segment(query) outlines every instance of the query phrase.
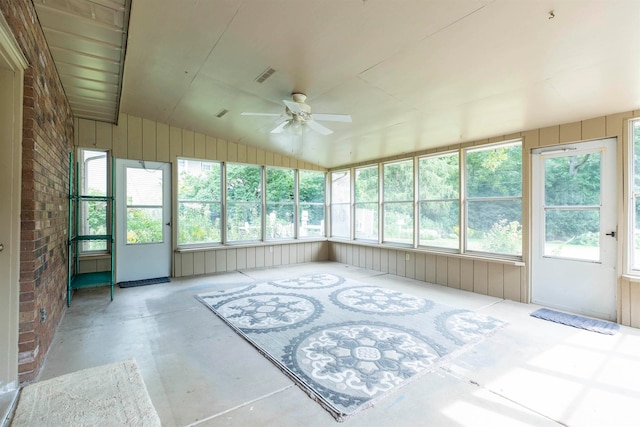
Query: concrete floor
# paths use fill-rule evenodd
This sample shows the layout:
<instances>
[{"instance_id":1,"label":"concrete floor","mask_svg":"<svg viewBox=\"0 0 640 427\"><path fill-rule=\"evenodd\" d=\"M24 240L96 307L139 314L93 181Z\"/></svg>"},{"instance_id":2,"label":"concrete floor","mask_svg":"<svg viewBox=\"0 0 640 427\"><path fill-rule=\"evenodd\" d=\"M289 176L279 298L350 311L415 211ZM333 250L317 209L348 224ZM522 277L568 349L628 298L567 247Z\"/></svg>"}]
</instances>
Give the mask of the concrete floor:
<instances>
[{"instance_id":1,"label":"concrete floor","mask_svg":"<svg viewBox=\"0 0 640 427\"><path fill-rule=\"evenodd\" d=\"M78 291L58 330L39 378L43 380L74 371L134 357L143 375L151 398L164 426L329 426L340 425L274 366L195 298L196 294L252 282L293 277L312 272L329 272L364 282L398 290L460 308L475 310L508 322L506 327L443 367L418 379L342 424L350 426L624 426L639 425L637 407L640 400L640 330L624 327L616 336L607 336L533 318L528 315L538 306L521 304L331 262L324 262L238 272L185 279L175 279L170 283L116 290L114 301L109 302L108 287Z\"/></svg>"}]
</instances>

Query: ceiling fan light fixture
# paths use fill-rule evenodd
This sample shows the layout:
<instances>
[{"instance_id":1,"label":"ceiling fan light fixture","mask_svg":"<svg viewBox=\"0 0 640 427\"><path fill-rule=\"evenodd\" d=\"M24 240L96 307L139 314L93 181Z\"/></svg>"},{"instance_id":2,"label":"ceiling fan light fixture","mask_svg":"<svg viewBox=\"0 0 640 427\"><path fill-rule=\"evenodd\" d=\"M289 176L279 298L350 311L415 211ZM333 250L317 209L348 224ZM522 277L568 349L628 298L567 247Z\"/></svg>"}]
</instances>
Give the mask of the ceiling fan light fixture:
<instances>
[{"instance_id":1,"label":"ceiling fan light fixture","mask_svg":"<svg viewBox=\"0 0 640 427\"><path fill-rule=\"evenodd\" d=\"M303 133L306 129L302 121L292 118L287 123L284 128L284 130L293 135L299 136L303 134Z\"/></svg>"},{"instance_id":2,"label":"ceiling fan light fixture","mask_svg":"<svg viewBox=\"0 0 640 427\"><path fill-rule=\"evenodd\" d=\"M317 122L320 121L329 121L351 123L351 115L341 114L311 114L311 107L305 103L307 97L305 94L293 92L292 95L292 101L286 100L282 100L285 107L285 113L288 118L280 122L270 133L275 134L285 131L298 135L300 135L310 129L322 135L331 135L333 131ZM241 115L265 116L273 117L282 116L274 113L256 113L242 112Z\"/></svg>"}]
</instances>

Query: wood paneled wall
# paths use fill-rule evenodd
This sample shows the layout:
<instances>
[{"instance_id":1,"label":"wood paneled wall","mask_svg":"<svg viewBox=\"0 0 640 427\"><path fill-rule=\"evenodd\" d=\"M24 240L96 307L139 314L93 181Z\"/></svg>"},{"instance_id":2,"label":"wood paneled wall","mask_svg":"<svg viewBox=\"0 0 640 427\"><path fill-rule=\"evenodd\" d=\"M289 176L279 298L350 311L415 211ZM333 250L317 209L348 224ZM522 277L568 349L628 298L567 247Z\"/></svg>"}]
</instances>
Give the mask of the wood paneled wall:
<instances>
[{"instance_id":1,"label":"wood paneled wall","mask_svg":"<svg viewBox=\"0 0 640 427\"><path fill-rule=\"evenodd\" d=\"M615 137L618 141L617 159L618 217L618 313L618 323L629 326L640 327L640 277L631 279L623 276L626 266L628 194L627 183L629 179L628 156L628 122L630 118L640 117L640 110L625 112L569 123L514 133L482 140L447 146L378 160L385 161L516 139L523 139L523 267L487 261L425 253L416 256L417 270L412 274L412 263L408 261L403 265L398 266L404 252L400 249L381 250L381 259L389 258L388 262L391 269L395 264L396 272L391 274L407 275L403 268L408 268L409 274L421 275L418 279L422 280L422 256L427 264L425 275L429 275L426 281L450 286L472 291L524 302L530 301L531 229L531 149L603 138ZM364 248L353 242L331 244L330 259L366 267L368 253L372 248ZM342 166L335 169L372 164L368 162ZM364 249L365 256L363 265L361 253ZM380 271L387 270L375 268Z\"/></svg>"},{"instance_id":2,"label":"wood paneled wall","mask_svg":"<svg viewBox=\"0 0 640 427\"><path fill-rule=\"evenodd\" d=\"M313 170L326 170L319 166L280 154L183 129L150 120L120 113L118 125L111 124L84 119L75 119L75 144L80 147L110 150L115 158L175 163L177 157L224 161Z\"/></svg>"},{"instance_id":3,"label":"wood paneled wall","mask_svg":"<svg viewBox=\"0 0 640 427\"><path fill-rule=\"evenodd\" d=\"M201 250L175 253L174 258L174 276L179 277L200 275L256 268L277 266L316 261L328 261L328 249L329 245L327 241L301 241L285 244L279 243L269 244L269 242L260 245L245 247L232 247L218 248L205 251Z\"/></svg>"},{"instance_id":4,"label":"wood paneled wall","mask_svg":"<svg viewBox=\"0 0 640 427\"><path fill-rule=\"evenodd\" d=\"M164 162L170 162L175 169L176 158L180 157L285 167L312 170L325 170L318 166L276 153L232 142L130 115L120 114L118 126L86 119L75 119L75 145L79 147L109 150L115 158ZM175 247L176 237L174 233L174 250L172 258L172 276L177 277L232 271L242 269L274 266L316 261L328 260L328 243L324 241L313 241L305 240L286 242L266 242L244 247L231 246L181 251ZM80 264L80 272L104 271L110 269L110 261L108 257L85 257ZM174 191L173 216L177 215ZM173 188L177 184L174 173Z\"/></svg>"},{"instance_id":5,"label":"wood paneled wall","mask_svg":"<svg viewBox=\"0 0 640 427\"><path fill-rule=\"evenodd\" d=\"M329 259L335 261L359 267L477 293L522 302L526 302L523 297L527 295L524 288L526 283L525 270L524 266L517 263L504 261L455 257L400 248L391 248L330 241L329 250Z\"/></svg>"},{"instance_id":6,"label":"wood paneled wall","mask_svg":"<svg viewBox=\"0 0 640 427\"><path fill-rule=\"evenodd\" d=\"M609 137L618 137L618 230L621 237L618 241L618 322L624 325L640 327L640 281L623 277L626 242L627 183L628 119L640 116L640 111L631 111L581 121L516 133L397 156L401 158L522 138L523 144L523 262L519 263L445 255L390 247L365 246L357 242L310 242L298 241L270 245L266 243L251 247L228 247L205 250L174 252L173 265L174 276L187 276L256 267L282 265L326 259L479 293L522 302L530 302L530 286L531 196L531 148ZM325 170L317 166L278 154L136 117L120 114L118 126L82 119L76 120L76 146L111 149L116 158L174 162L177 156L316 170ZM99 268L101 260L92 260L86 265L86 269ZM339 167L359 166L365 164L354 164ZM391 160L395 158L385 158L378 161Z\"/></svg>"},{"instance_id":7,"label":"wood paneled wall","mask_svg":"<svg viewBox=\"0 0 640 427\"><path fill-rule=\"evenodd\" d=\"M640 278L632 278L624 276L620 278L618 286L618 322L624 325L640 328Z\"/></svg>"}]
</instances>

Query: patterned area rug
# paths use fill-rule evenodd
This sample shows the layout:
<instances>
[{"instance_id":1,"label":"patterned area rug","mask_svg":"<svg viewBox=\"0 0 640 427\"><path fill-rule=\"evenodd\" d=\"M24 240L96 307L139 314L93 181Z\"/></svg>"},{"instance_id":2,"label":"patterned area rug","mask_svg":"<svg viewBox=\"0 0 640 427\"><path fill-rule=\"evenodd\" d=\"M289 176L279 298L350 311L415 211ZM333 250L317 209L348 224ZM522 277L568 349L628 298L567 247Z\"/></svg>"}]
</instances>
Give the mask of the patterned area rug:
<instances>
[{"instance_id":1,"label":"patterned area rug","mask_svg":"<svg viewBox=\"0 0 640 427\"><path fill-rule=\"evenodd\" d=\"M395 389L440 366L445 361L479 341L503 325L502 321L467 310L457 309L404 293L369 285L330 274L314 274L291 279L249 285L238 288L197 295L196 297L280 368L314 399L340 421L372 405Z\"/></svg>"}]
</instances>

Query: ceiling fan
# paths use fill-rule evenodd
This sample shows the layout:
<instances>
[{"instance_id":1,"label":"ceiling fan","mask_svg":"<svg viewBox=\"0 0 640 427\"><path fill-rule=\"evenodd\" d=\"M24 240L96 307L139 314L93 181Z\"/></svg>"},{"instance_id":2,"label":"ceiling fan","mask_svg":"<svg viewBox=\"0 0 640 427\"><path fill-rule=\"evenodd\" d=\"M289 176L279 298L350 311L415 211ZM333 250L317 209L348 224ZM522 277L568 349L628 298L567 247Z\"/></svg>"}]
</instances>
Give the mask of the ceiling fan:
<instances>
[{"instance_id":1,"label":"ceiling fan","mask_svg":"<svg viewBox=\"0 0 640 427\"><path fill-rule=\"evenodd\" d=\"M351 116L343 114L312 114L310 106L305 103L307 96L301 93L293 93L292 96L293 101L283 100L285 107L285 113L284 120L277 125L271 132L275 134L289 130L295 133L299 133L303 131L305 126L323 135L333 134L332 130L318 123L318 121L352 122ZM241 115L250 116L260 116L283 117L283 114L267 113L260 113L242 112Z\"/></svg>"}]
</instances>

